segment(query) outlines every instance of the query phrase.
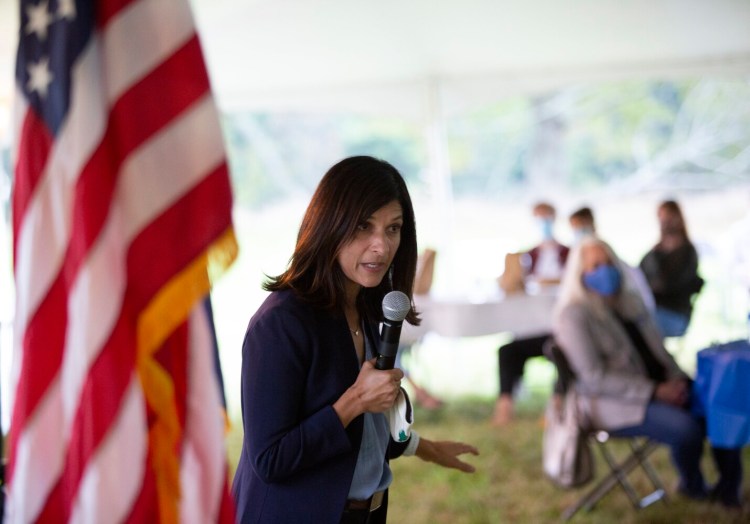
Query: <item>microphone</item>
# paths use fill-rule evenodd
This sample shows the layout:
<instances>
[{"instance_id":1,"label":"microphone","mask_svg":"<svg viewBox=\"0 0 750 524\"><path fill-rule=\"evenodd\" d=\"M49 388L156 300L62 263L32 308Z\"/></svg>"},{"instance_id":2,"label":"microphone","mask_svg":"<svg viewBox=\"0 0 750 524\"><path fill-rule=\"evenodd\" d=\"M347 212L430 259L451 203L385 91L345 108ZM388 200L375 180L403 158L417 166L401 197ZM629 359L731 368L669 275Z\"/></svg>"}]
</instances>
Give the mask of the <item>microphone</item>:
<instances>
[{"instance_id":1,"label":"microphone","mask_svg":"<svg viewBox=\"0 0 750 524\"><path fill-rule=\"evenodd\" d=\"M376 361L375 368L381 370L393 369L398 348L399 340L403 321L411 309L411 304L409 298L405 293L398 291L391 291L384 296L382 304L384 319L381 331L381 338Z\"/></svg>"}]
</instances>

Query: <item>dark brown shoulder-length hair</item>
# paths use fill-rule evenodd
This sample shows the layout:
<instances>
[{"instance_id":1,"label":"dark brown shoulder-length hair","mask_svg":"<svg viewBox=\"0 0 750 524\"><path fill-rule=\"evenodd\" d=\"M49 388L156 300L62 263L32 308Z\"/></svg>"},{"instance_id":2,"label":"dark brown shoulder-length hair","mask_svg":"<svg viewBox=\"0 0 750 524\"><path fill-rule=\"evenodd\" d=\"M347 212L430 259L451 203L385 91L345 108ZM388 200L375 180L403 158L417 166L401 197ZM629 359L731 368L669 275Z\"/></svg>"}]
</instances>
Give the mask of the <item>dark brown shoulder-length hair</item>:
<instances>
[{"instance_id":1,"label":"dark brown shoulder-length hair","mask_svg":"<svg viewBox=\"0 0 750 524\"><path fill-rule=\"evenodd\" d=\"M676 218L677 224L676 225L678 229L677 233L681 236L684 241L690 241L683 213L680 206L676 200L665 200L660 203L657 211L665 211L675 218Z\"/></svg>"},{"instance_id":2,"label":"dark brown shoulder-length hair","mask_svg":"<svg viewBox=\"0 0 750 524\"><path fill-rule=\"evenodd\" d=\"M412 292L418 255L414 211L405 181L398 171L389 163L369 156L355 156L342 160L330 168L321 180L309 204L301 224L295 249L286 272L271 278L262 286L268 291L290 289L303 299L329 310L341 309L344 303L346 278L337 260L340 251L353 237L359 224L367 221L377 210L394 201L398 201L402 209L403 222L399 247L392 263L392 277L386 275L377 287L363 288L358 298L358 306L369 319L382 320L382 299L388 291L397 290L406 293L413 305ZM412 324L418 324L420 320L413 307L405 319Z\"/></svg>"}]
</instances>

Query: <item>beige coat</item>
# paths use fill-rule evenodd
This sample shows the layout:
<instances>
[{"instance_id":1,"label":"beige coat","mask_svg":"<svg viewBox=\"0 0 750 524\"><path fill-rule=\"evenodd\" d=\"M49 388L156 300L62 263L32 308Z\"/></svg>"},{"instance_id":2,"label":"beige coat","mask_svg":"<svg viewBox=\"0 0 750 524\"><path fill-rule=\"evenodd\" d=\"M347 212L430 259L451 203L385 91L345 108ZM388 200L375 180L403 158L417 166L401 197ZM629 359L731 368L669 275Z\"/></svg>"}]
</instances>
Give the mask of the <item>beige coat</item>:
<instances>
[{"instance_id":1,"label":"beige coat","mask_svg":"<svg viewBox=\"0 0 750 524\"><path fill-rule=\"evenodd\" d=\"M606 307L596 312L590 303L574 303L564 307L558 314L553 330L556 341L563 351L577 378L577 389L581 394L581 410L587 424L593 429L611 430L640 424L644 419L646 407L653 395L656 385L647 375L645 365L620 322ZM650 315L644 314L636 323L655 356L666 368L668 378L686 377L664 347L660 334Z\"/></svg>"}]
</instances>

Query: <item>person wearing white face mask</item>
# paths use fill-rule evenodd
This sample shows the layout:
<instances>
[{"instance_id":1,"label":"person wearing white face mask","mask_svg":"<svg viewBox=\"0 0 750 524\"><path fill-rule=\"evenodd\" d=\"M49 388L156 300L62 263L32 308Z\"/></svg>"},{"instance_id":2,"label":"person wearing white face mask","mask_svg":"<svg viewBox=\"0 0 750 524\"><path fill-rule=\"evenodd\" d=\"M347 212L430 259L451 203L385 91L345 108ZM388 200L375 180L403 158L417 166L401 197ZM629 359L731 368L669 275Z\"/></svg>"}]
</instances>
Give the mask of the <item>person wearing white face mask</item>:
<instances>
[{"instance_id":1,"label":"person wearing white face mask","mask_svg":"<svg viewBox=\"0 0 750 524\"><path fill-rule=\"evenodd\" d=\"M527 252L524 264L527 268L527 279L541 286L558 284L562 275L569 248L557 241L554 235L554 225L556 213L555 208L547 202L539 202L533 208L533 215L537 223L541 238L541 242L536 246Z\"/></svg>"},{"instance_id":2,"label":"person wearing white face mask","mask_svg":"<svg viewBox=\"0 0 750 524\"><path fill-rule=\"evenodd\" d=\"M593 430L602 429L615 436L645 436L670 446L672 460L680 476L678 491L689 498L697 499L712 498L729 507L739 507L742 470L739 450L712 448L713 457L720 475L718 482L710 491L706 486L700 467L705 431L705 422L691 412L691 382L664 347L661 335L652 315L648 313L623 264L608 244L592 235L583 239L571 252L554 312L553 331L556 342L565 355L576 377L576 388L582 399L580 405L581 417Z\"/></svg>"},{"instance_id":3,"label":"person wearing white face mask","mask_svg":"<svg viewBox=\"0 0 750 524\"><path fill-rule=\"evenodd\" d=\"M593 212L590 207L585 206L578 209L571 213L568 218L570 227L573 233L573 245L577 245L581 240L587 236L596 234L595 222Z\"/></svg>"},{"instance_id":4,"label":"person wearing white face mask","mask_svg":"<svg viewBox=\"0 0 750 524\"><path fill-rule=\"evenodd\" d=\"M539 202L533 208L533 215L537 223L541 237L540 243L522 255L521 262L523 270L524 286L528 289L536 288L537 290L547 292L558 285L563 272L569 248L556 240L554 234L555 207L546 202ZM513 391L522 378L526 361L531 358L544 356L543 348L550 335L547 331L530 336L517 338L499 348L498 353L500 390L490 422L492 426L502 426L510 422L514 416Z\"/></svg>"}]
</instances>

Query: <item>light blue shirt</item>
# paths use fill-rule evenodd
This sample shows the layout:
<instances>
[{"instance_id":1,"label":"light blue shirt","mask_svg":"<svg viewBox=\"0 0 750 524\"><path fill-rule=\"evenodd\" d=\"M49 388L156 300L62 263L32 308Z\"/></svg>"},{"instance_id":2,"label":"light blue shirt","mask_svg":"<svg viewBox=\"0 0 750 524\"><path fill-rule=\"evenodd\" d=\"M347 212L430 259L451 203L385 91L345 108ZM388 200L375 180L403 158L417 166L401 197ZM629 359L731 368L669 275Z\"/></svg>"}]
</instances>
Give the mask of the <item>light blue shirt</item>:
<instances>
[{"instance_id":1,"label":"light blue shirt","mask_svg":"<svg viewBox=\"0 0 750 524\"><path fill-rule=\"evenodd\" d=\"M384 413L365 413L362 440L348 498L359 500L365 500L372 496L375 492L386 489L392 481L392 473L385 459L386 453L390 438L389 423ZM365 345L366 359L372 358L372 348L367 336L365 336Z\"/></svg>"}]
</instances>

